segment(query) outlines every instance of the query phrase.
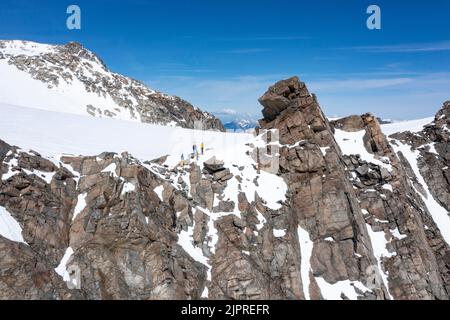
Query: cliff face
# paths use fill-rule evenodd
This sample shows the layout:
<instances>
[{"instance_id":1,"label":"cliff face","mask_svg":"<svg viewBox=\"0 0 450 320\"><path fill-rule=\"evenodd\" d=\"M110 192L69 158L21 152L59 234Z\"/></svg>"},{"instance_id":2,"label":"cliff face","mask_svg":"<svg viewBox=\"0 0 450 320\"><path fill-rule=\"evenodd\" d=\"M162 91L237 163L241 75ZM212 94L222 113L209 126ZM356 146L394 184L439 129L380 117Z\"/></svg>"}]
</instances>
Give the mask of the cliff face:
<instances>
[{"instance_id":1,"label":"cliff face","mask_svg":"<svg viewBox=\"0 0 450 320\"><path fill-rule=\"evenodd\" d=\"M322 112L316 98L297 77L276 83L259 99L264 108L259 135L246 144L235 147L233 156L225 159L211 158L209 153L199 161L188 159L184 165L174 165L165 157L149 162L142 162L127 154L104 153L95 157L63 156L52 159L0 142L0 208L20 233L10 231L8 238L0 236L0 245L6 254L0 257L0 298L53 299L407 299L449 299L449 230L447 167L447 105L437 114L435 122L418 134L404 133L386 138L376 118L369 114L329 122Z\"/></svg>"}]
</instances>

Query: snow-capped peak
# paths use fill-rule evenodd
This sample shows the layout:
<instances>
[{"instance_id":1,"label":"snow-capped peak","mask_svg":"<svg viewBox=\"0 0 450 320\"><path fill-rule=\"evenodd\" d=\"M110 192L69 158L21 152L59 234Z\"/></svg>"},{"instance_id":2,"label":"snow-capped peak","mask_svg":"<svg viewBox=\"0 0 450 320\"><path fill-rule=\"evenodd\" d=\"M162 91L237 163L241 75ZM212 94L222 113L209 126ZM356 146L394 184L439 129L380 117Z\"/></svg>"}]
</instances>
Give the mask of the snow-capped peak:
<instances>
[{"instance_id":1,"label":"snow-capped peak","mask_svg":"<svg viewBox=\"0 0 450 320\"><path fill-rule=\"evenodd\" d=\"M10 55L18 55L35 56L48 53L53 53L55 46L28 41L14 40L4 40L0 42L0 50L3 54Z\"/></svg>"},{"instance_id":2,"label":"snow-capped peak","mask_svg":"<svg viewBox=\"0 0 450 320\"><path fill-rule=\"evenodd\" d=\"M188 128L201 127L205 129L224 130L220 121L207 112L203 112L182 99L155 91L138 81L110 71L100 58L94 53L86 49L80 43L72 42L65 45L49 45L26 41L0 41L0 72L2 76L0 80L0 103L29 107L53 111L112 118Z\"/></svg>"}]
</instances>

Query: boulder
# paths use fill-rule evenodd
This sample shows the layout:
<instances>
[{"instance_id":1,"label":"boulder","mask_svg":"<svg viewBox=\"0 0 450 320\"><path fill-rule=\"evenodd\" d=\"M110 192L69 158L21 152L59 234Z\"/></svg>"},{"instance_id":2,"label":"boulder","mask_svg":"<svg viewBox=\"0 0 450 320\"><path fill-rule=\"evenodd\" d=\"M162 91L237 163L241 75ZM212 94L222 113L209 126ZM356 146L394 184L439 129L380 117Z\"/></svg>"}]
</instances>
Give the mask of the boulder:
<instances>
[{"instance_id":1,"label":"boulder","mask_svg":"<svg viewBox=\"0 0 450 320\"><path fill-rule=\"evenodd\" d=\"M204 167L209 173L213 174L219 171L224 170L224 162L220 160L216 159L216 157L214 156L208 160L204 162Z\"/></svg>"},{"instance_id":2,"label":"boulder","mask_svg":"<svg viewBox=\"0 0 450 320\"><path fill-rule=\"evenodd\" d=\"M343 130L349 132L355 132L359 131L364 130L364 122L363 120L360 116L354 115L350 116L329 122L337 129Z\"/></svg>"}]
</instances>

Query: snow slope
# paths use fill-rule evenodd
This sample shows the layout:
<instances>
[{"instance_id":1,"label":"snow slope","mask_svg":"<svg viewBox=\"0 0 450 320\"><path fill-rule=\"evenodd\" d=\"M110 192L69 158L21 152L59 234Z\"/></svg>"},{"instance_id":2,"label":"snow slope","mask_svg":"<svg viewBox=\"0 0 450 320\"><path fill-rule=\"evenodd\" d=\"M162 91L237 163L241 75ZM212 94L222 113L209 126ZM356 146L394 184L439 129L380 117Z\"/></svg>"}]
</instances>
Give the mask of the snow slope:
<instances>
[{"instance_id":1,"label":"snow slope","mask_svg":"<svg viewBox=\"0 0 450 320\"><path fill-rule=\"evenodd\" d=\"M255 140L252 134L194 130L102 118L93 118L89 117L0 104L0 139L10 144L16 145L25 150L34 150L58 164L61 154L73 155L94 156L104 152L113 152L118 153L127 152L142 162L169 155L165 163L172 168L179 163L182 153L187 160L194 144L198 146L203 142L205 146L205 154L199 157L198 163L202 168L203 162L214 156L222 160L233 175L242 175L246 178L242 184L242 190L246 195L249 201L253 201L256 192L267 201L267 206L275 210L281 207L279 201L284 199L287 188L282 178L263 171L258 174L254 168L254 160L245 153L252 150L245 144ZM238 181L234 179L229 182L225 192L226 198L238 203ZM252 182L255 178L259 179L259 187ZM76 212L81 211L83 201L79 201L80 205ZM242 173L237 167L244 167Z\"/></svg>"},{"instance_id":2,"label":"snow slope","mask_svg":"<svg viewBox=\"0 0 450 320\"><path fill-rule=\"evenodd\" d=\"M85 86L77 77L73 76L71 80L63 81L59 78L59 83L56 87L35 79L27 72L20 70L14 65L8 63L8 59L0 59L0 74L7 76L0 77L0 103L24 106L29 106L40 109L86 115L86 105L98 106L102 111L107 110L116 114L118 119L140 121L137 115L130 114L130 109L121 108L108 94L102 96L86 90ZM0 52L7 56L17 57L18 56L35 57L46 54L57 54L57 47L49 45L30 42L12 41L5 42L5 48L0 48ZM85 66L78 71L83 73L83 77L95 79L95 72L105 77L109 77L109 73L103 65L97 58L91 57L92 61L82 57L81 61ZM64 72L70 74L74 73L70 69L64 68ZM54 67L49 64L47 68Z\"/></svg>"},{"instance_id":3,"label":"snow slope","mask_svg":"<svg viewBox=\"0 0 450 320\"><path fill-rule=\"evenodd\" d=\"M383 132L386 136L390 136L392 134L405 131L416 132L418 132L422 130L425 125L429 124L434 121L434 117L429 117L431 118L417 119L419 120L403 121L393 123L381 125L381 128Z\"/></svg>"},{"instance_id":4,"label":"snow slope","mask_svg":"<svg viewBox=\"0 0 450 320\"><path fill-rule=\"evenodd\" d=\"M420 172L418 164L418 159L420 156L420 152L416 150L412 151L410 146L406 145L395 139L395 144L391 144L396 152L402 152L413 170L419 182L424 188L426 194L424 195L416 189L417 192L423 199L434 221L440 230L445 241L450 245L450 218L446 209L443 207L436 201L431 193L429 188ZM400 122L381 126L383 132L388 136L394 133L408 131L413 132L418 132L422 130L425 125L432 123L435 119L434 117L416 120ZM430 145L431 150L435 150L433 144Z\"/></svg>"},{"instance_id":5,"label":"snow slope","mask_svg":"<svg viewBox=\"0 0 450 320\"><path fill-rule=\"evenodd\" d=\"M253 136L249 134L226 133L178 128L104 118L94 118L86 116L54 112L43 110L0 104L0 139L10 144L16 145L25 150L33 149L48 157L56 157L62 153L66 154L87 156L99 154L106 151L119 153L127 151L135 157L141 160L151 160L166 155L174 155L174 161L178 161L181 154L191 152L193 143L199 145L203 141L208 152L214 150L216 156L223 159L234 157L233 152L238 147L250 140Z\"/></svg>"}]
</instances>

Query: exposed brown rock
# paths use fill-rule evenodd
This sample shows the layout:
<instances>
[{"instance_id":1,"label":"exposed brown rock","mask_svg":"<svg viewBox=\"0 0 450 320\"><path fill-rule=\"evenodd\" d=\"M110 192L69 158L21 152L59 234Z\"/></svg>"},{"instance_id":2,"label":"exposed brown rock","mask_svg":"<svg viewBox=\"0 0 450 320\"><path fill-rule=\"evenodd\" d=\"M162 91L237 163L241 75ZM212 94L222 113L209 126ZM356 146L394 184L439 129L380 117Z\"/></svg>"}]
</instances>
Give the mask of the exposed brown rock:
<instances>
[{"instance_id":1,"label":"exposed brown rock","mask_svg":"<svg viewBox=\"0 0 450 320\"><path fill-rule=\"evenodd\" d=\"M328 296L321 286L324 280L330 285L343 281L351 283L358 299L450 299L450 250L423 200L428 187L436 200L447 209L449 205L450 152L448 131L450 102L437 114L435 121L418 134L406 133L394 135L392 143L384 136L377 118L370 114L339 119L330 123L323 114L316 98L297 77L276 83L259 99L264 108L260 132L271 146L279 146L279 169L271 174L284 178L288 191L276 210L257 192L250 195L244 184L253 183L256 188L264 183L260 164L253 164L254 176L245 176L247 169L212 158L204 163L204 169L192 162L187 169L169 168L162 159L142 164L126 152L121 155L106 153L93 157L62 157L59 164L52 162L35 152L26 152L0 141L1 178L8 174L8 178L0 181L0 203L23 228L23 236L28 245L0 239L0 299L200 299L207 286L209 299L310 299L322 299ZM368 162L361 155L344 155L335 139L335 129L353 132L365 130L362 145L378 162ZM69 290L55 270L69 245L74 251L66 266L80 270L81 289ZM419 153L418 164L427 185L422 185L404 155L395 153L392 145L401 141L408 144ZM373 234L381 235L386 243L382 257L372 244ZM303 238L301 230L307 231L312 246L310 258ZM232 200L226 189L230 184L240 192ZM372 277L374 268L386 276L382 279ZM193 248L204 256L200 263L197 255L188 255ZM311 270L301 269L307 258ZM342 292L341 299L351 298Z\"/></svg>"}]
</instances>

